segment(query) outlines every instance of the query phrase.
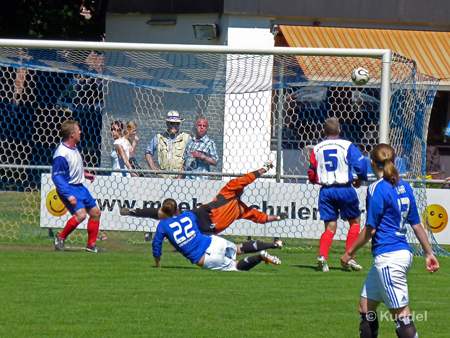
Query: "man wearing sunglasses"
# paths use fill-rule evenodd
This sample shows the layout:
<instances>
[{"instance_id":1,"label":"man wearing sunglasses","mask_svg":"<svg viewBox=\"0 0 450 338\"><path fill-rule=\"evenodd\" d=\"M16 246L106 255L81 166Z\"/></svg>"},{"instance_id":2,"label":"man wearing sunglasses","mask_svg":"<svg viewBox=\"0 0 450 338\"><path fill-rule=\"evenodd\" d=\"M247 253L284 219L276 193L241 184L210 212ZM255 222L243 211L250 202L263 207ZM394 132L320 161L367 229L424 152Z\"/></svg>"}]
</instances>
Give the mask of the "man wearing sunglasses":
<instances>
[{"instance_id":1,"label":"man wearing sunglasses","mask_svg":"<svg viewBox=\"0 0 450 338\"><path fill-rule=\"evenodd\" d=\"M185 160L184 155L187 143L190 137L188 133L180 132L181 123L185 119L181 119L178 111L169 111L165 120L166 122L167 129L165 133L160 133L153 137L146 150L146 159L149 166L152 170L179 171L183 171L184 162ZM157 175L161 177L181 178L182 175L172 174ZM157 165L154 160L155 153L157 153Z\"/></svg>"}]
</instances>

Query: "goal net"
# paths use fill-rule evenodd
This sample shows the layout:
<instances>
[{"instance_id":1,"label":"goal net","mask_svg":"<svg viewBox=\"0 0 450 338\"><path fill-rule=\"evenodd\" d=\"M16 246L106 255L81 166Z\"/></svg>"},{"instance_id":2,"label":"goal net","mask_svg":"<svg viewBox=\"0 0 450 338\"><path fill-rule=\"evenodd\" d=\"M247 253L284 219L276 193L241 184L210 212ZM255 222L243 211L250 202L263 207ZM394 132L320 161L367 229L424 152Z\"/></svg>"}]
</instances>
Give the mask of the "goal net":
<instances>
[{"instance_id":1,"label":"goal net","mask_svg":"<svg viewBox=\"0 0 450 338\"><path fill-rule=\"evenodd\" d=\"M341 125L341 137L355 143L366 156L385 134L397 153L397 165L404 179L412 180L421 214L427 209L424 180L427 127L438 80L417 72L414 61L388 51L279 48L247 51L218 47L51 42L1 40L0 49L1 169L1 204L0 237L2 241L47 241L62 229L70 216L57 197L50 175L53 152L60 143L59 128L65 119L78 120L83 133L79 148L88 171L96 174L96 181L84 183L102 211L99 240L143 243L150 242L158 222L148 219L120 216L120 207L159 207L164 199L171 197L178 201L182 210L189 210L211 201L229 180L260 168L270 159L276 167L245 188L242 202L269 214L288 213L288 219L259 225L246 220L236 221L222 234L236 241L251 238L283 238L291 248L317 246L324 228L318 210L318 187L308 182L307 172L311 148L323 139L321 126L327 117L337 117ZM215 145L217 162L208 172L152 170L147 162L149 153L158 166L158 151L152 153L151 141L156 135L165 133L167 112L177 110L183 120L179 131L195 137L196 120L204 117L209 123L208 135ZM134 155L132 177L129 169L112 168L112 156L116 156L111 126L116 121L136 123L138 139ZM351 80L351 71L358 67L365 67L371 75L368 85L356 87ZM86 221L68 238L67 244L79 245L86 242ZM335 246L346 239L348 224L339 219ZM358 190L364 225L366 186ZM432 233L427 232L436 251L442 252ZM416 253L420 250L412 234L409 239ZM187 161L190 156L186 151L182 159Z\"/></svg>"}]
</instances>

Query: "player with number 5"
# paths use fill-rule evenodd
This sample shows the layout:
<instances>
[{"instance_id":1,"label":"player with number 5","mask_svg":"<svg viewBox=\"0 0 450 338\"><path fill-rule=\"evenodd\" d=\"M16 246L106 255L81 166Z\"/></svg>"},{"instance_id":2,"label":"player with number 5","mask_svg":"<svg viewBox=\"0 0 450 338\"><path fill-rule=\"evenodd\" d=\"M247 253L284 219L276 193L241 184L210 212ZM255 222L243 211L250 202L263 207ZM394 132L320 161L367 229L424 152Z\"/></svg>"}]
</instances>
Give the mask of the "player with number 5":
<instances>
[{"instance_id":1,"label":"player with number 5","mask_svg":"<svg viewBox=\"0 0 450 338\"><path fill-rule=\"evenodd\" d=\"M356 192L352 185L357 189L362 182L367 180L367 163L359 149L351 142L339 138L340 128L338 119L331 117L324 122L323 129L326 139L315 146L310 157L310 166L308 172L310 183L322 185L319 195L319 213L325 224L325 230L321 237L317 265L319 271L330 271L327 262L328 254L337 226L337 220L339 216L349 222L350 228L347 237L346 250L351 246L359 235L360 227L360 217L359 200ZM362 268L353 258L347 264L354 270L361 270ZM359 179L353 180L352 167Z\"/></svg>"},{"instance_id":2,"label":"player with number 5","mask_svg":"<svg viewBox=\"0 0 450 338\"><path fill-rule=\"evenodd\" d=\"M376 310L381 301L385 303L397 325L396 333L399 338L411 338L418 337L409 308L409 296L406 275L411 268L413 255L406 237L406 223L410 224L425 253L427 271L433 273L439 269L439 264L434 255L426 234L422 226L412 188L408 183L400 179L399 173L394 164L395 156L393 148L386 144L379 144L373 150L370 157L372 169L378 180L370 185L368 189L366 205L367 209L367 222L356 241L341 258L342 267L346 267L351 257L372 238L373 265L365 281L360 297L359 310L361 318L360 329L360 337L365 338L377 337L379 325Z\"/></svg>"}]
</instances>

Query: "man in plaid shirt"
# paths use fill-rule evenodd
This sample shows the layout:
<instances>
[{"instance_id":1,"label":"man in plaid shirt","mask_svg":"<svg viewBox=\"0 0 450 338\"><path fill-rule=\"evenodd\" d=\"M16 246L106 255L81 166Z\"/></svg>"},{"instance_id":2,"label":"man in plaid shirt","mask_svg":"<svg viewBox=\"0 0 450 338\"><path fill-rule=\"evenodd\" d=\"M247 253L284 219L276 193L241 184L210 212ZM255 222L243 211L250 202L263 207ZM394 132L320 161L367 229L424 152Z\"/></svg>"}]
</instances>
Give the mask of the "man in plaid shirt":
<instances>
[{"instance_id":1,"label":"man in plaid shirt","mask_svg":"<svg viewBox=\"0 0 450 338\"><path fill-rule=\"evenodd\" d=\"M211 172L211 166L217 166L218 157L216 147L214 142L207 134L209 123L205 118L201 118L197 121L196 128L196 136L189 139L186 147L185 158L186 156L185 167L185 171L200 172ZM186 178L201 180L202 179L209 179L209 176L191 175L186 175Z\"/></svg>"}]
</instances>

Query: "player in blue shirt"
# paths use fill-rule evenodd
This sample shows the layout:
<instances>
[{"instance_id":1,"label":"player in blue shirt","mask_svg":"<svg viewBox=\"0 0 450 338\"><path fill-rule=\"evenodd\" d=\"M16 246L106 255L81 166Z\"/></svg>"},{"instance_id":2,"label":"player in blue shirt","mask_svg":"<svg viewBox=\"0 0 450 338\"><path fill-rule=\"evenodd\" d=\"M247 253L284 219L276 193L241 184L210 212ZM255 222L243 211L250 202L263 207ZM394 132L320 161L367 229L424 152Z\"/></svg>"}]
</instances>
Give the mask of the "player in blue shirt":
<instances>
[{"instance_id":1,"label":"player in blue shirt","mask_svg":"<svg viewBox=\"0 0 450 338\"><path fill-rule=\"evenodd\" d=\"M256 256L247 257L239 261L236 261L236 255L240 253L239 247L233 243L215 235L209 236L203 235L199 229L200 225L198 219L193 213L188 211L179 215L178 209L175 200L171 199L166 199L163 203L161 209L166 218L159 222L152 244L153 251L156 267L161 268L162 245L165 237L167 238L174 248L193 263L204 268L213 270L232 271L242 270L247 271L263 261L277 265L281 264L280 260L276 256L272 256L263 250Z\"/></svg>"},{"instance_id":2,"label":"player in blue shirt","mask_svg":"<svg viewBox=\"0 0 450 338\"><path fill-rule=\"evenodd\" d=\"M425 253L427 270L433 273L439 269L439 264L434 255L426 234L421 224L412 188L408 183L400 179L399 174L394 164L395 156L393 148L386 144L379 144L373 150L370 157L373 171L378 180L368 187L367 202L367 223L354 243L341 258L341 265L346 268L351 257L372 238L372 251L374 258L373 265L367 277L362 290L359 306L359 311L361 315L360 337L365 338L378 337L378 320L376 310L381 301L385 303L397 325L396 333L399 338L413 338L418 336L410 313L408 288L406 276L412 265L412 251L406 239L407 228L406 223L410 224Z\"/></svg>"},{"instance_id":3,"label":"player in blue shirt","mask_svg":"<svg viewBox=\"0 0 450 338\"><path fill-rule=\"evenodd\" d=\"M67 223L63 230L55 240L55 249L58 251L64 251L65 240L76 228L79 224L85 220L88 213L90 217L87 225L88 237L88 244L85 251L92 252L100 252L104 250L96 246L97 235L99 230L99 221L101 212L92 196L82 183L86 177L92 182L96 177L92 174L84 172L83 160L76 146L79 142L81 138L81 130L77 121L67 120L62 123L60 133L62 141L55 152L52 165L52 179L56 187L57 193L59 197L73 217Z\"/></svg>"},{"instance_id":4,"label":"player in blue shirt","mask_svg":"<svg viewBox=\"0 0 450 338\"><path fill-rule=\"evenodd\" d=\"M346 250L351 246L359 235L360 227L360 217L359 200L356 192L353 187L358 188L362 182L367 180L367 165L364 157L358 148L351 142L339 138L340 126L337 118L331 117L324 122L323 129L326 139L315 146L310 157L310 166L308 172L310 183L322 185L319 195L319 213L325 225L325 230L321 237L317 262L318 270L326 272L330 270L327 263L328 254L337 228L337 220L339 216L348 221L350 226L347 237ZM363 268L352 258L348 265L354 270L359 270ZM358 176L357 180L353 180L352 167Z\"/></svg>"}]
</instances>

